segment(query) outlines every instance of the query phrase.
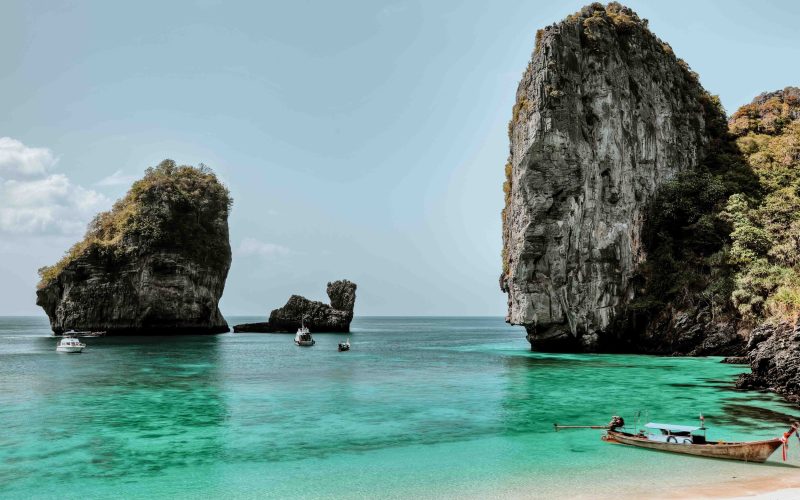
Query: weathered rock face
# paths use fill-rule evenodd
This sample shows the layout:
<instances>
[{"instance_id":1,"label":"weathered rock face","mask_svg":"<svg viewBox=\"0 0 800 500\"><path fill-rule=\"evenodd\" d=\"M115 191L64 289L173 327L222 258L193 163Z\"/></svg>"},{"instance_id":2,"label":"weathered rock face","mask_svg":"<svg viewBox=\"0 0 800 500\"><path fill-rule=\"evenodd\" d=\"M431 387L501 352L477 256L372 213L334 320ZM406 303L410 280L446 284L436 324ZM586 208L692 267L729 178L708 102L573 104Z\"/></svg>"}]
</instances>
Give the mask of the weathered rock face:
<instances>
[{"instance_id":1,"label":"weathered rock face","mask_svg":"<svg viewBox=\"0 0 800 500\"><path fill-rule=\"evenodd\" d=\"M357 285L347 280L339 280L327 284L327 293L330 300L330 305L317 301L312 301L297 295L292 295L284 307L272 311L268 322L264 323L243 324L234 326L234 332L295 332L301 325L301 320L312 333L321 332L349 332L351 322L353 318Z\"/></svg>"},{"instance_id":2,"label":"weathered rock face","mask_svg":"<svg viewBox=\"0 0 800 500\"><path fill-rule=\"evenodd\" d=\"M745 341L748 331L739 329L739 321L728 316L715 320L708 307L702 306L679 308L668 307L646 325L642 325L640 333L627 348L622 348L618 345L616 350L661 354L696 356L717 355L735 357L745 354ZM619 337L613 340L619 342Z\"/></svg>"},{"instance_id":3,"label":"weathered rock face","mask_svg":"<svg viewBox=\"0 0 800 500\"><path fill-rule=\"evenodd\" d=\"M54 333L60 333L69 329L106 331L110 334L134 334L219 333L228 331L228 326L218 307L231 261L227 219L231 201L226 190L209 170L176 166L172 161L165 161L133 186L125 198L117 202L111 212L100 214L91 225L84 240L75 245L64 259L54 266L41 269L42 278L36 302L47 312Z\"/></svg>"},{"instance_id":4,"label":"weathered rock face","mask_svg":"<svg viewBox=\"0 0 800 500\"><path fill-rule=\"evenodd\" d=\"M752 373L742 374L737 382L737 387L744 389L767 389L783 395L790 401L800 404L800 322L795 324L785 323L777 325L763 325L753 330L747 348L749 352L748 357Z\"/></svg>"},{"instance_id":5,"label":"weathered rock face","mask_svg":"<svg viewBox=\"0 0 800 500\"><path fill-rule=\"evenodd\" d=\"M532 346L538 350L597 350L627 303L636 296L632 281L636 268L646 257L641 237L646 204L658 187L681 171L698 165L708 141L703 100L707 95L685 64L676 58L669 46L654 36L632 11L615 3L605 7L595 4L561 22L538 32L534 55L520 82L509 131L510 150L503 217L503 273L500 279L501 289L508 294L508 322L526 327Z\"/></svg>"},{"instance_id":6,"label":"weathered rock face","mask_svg":"<svg viewBox=\"0 0 800 500\"><path fill-rule=\"evenodd\" d=\"M332 309L349 313L350 321L352 318L356 297L356 284L346 280L338 280L327 284L326 292L330 300L330 305Z\"/></svg>"}]
</instances>

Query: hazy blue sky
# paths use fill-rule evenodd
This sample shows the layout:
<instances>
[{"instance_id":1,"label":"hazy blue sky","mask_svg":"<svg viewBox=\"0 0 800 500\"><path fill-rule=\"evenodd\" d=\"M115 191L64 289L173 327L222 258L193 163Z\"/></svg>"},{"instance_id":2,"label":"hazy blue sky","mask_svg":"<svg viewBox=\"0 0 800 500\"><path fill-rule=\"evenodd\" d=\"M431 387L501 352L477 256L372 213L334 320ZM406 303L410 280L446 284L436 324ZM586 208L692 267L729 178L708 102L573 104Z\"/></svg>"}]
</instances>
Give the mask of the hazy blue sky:
<instances>
[{"instance_id":1,"label":"hazy blue sky","mask_svg":"<svg viewBox=\"0 0 800 500\"><path fill-rule=\"evenodd\" d=\"M309 2L111 2L7 1L0 2L0 264L0 314L43 314L35 305L36 268L54 262L80 235L95 211L109 207L146 168L167 157L186 164L207 163L227 182L235 201L230 223L234 259L222 303L223 314L265 313L296 292L321 300L328 280L346 277L359 283L357 315L502 315L506 301L499 288L503 167L507 154L506 128L518 80L532 52L535 30L569 15L587 2L522 1L422 2L409 1ZM702 83L731 111L763 91L800 84L799 2L695 2L627 2L700 74Z\"/></svg>"}]
</instances>

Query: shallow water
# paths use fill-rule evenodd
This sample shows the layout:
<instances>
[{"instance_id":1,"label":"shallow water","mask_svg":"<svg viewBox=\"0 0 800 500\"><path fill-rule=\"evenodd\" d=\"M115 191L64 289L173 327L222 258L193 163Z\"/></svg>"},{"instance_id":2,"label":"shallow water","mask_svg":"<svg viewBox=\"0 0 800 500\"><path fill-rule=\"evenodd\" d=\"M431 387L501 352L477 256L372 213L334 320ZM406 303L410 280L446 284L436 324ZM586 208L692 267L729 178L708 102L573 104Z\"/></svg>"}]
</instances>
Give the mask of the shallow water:
<instances>
[{"instance_id":1,"label":"shallow water","mask_svg":"<svg viewBox=\"0 0 800 500\"><path fill-rule=\"evenodd\" d=\"M675 358L623 355L558 355L529 353L522 331L505 325L501 318L355 318L351 352L338 353L335 346L344 336L319 334L314 348L295 347L291 335L231 334L217 336L84 339L90 347L81 355L58 354L44 318L0 318L0 496L22 498L123 496L127 498L195 497L262 498L501 496L554 497L636 495L704 483L783 473L800 474L780 462L780 451L764 466L669 455L602 443L599 430L552 431L552 422L603 424L615 413L632 423L636 411L646 409L651 420L693 424L702 411L714 437L730 440L774 437L785 429L788 417L799 413L773 395L731 390L733 379L747 367L720 364L718 358ZM796 441L789 465L800 465ZM232 324L259 318L228 318Z\"/></svg>"}]
</instances>

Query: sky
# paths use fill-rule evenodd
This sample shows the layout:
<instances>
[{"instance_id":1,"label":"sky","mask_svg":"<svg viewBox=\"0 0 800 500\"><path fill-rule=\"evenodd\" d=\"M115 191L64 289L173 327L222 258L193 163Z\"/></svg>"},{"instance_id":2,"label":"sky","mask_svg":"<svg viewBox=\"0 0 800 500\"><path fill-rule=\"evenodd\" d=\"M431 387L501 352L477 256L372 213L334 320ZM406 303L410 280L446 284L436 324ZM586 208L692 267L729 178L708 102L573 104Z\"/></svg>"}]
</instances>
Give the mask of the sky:
<instances>
[{"instance_id":1,"label":"sky","mask_svg":"<svg viewBox=\"0 0 800 500\"><path fill-rule=\"evenodd\" d=\"M506 130L518 81L532 53L536 30L566 17L588 1L374 1L308 2L136 1L4 1L0 3L0 257L0 315L43 315L34 302L38 267L54 263L81 235L95 213L109 208L147 168L168 157L182 164L207 163L229 187L235 203L229 220L233 261L220 307L224 315L266 315L296 293L324 301L326 282L347 277L358 284L356 315L504 315L507 300L499 289L503 168L508 152ZM730 113L759 93L800 84L799 2L694 1L627 1L699 76Z\"/></svg>"}]
</instances>

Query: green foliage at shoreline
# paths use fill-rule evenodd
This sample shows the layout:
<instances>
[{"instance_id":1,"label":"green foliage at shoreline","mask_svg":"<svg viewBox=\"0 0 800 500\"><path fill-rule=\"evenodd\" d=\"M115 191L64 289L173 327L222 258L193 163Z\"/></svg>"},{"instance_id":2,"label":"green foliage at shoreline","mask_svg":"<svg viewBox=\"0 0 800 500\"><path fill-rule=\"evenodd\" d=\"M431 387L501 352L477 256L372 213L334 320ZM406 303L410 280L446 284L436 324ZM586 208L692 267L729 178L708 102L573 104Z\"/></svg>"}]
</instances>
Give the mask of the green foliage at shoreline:
<instances>
[{"instance_id":1,"label":"green foliage at shoreline","mask_svg":"<svg viewBox=\"0 0 800 500\"><path fill-rule=\"evenodd\" d=\"M134 183L126 195L115 203L111 210L97 215L90 224L83 239L71 247L56 264L39 269L40 281L39 288L45 287L59 276L62 271L78 258L94 251L100 256L112 260L125 254L141 254L155 249L181 246L200 258L211 262L227 260L230 252L228 245L227 218L232 202L228 190L208 167L177 166L173 160L165 160L158 165L147 169L144 177Z\"/></svg>"}]
</instances>

